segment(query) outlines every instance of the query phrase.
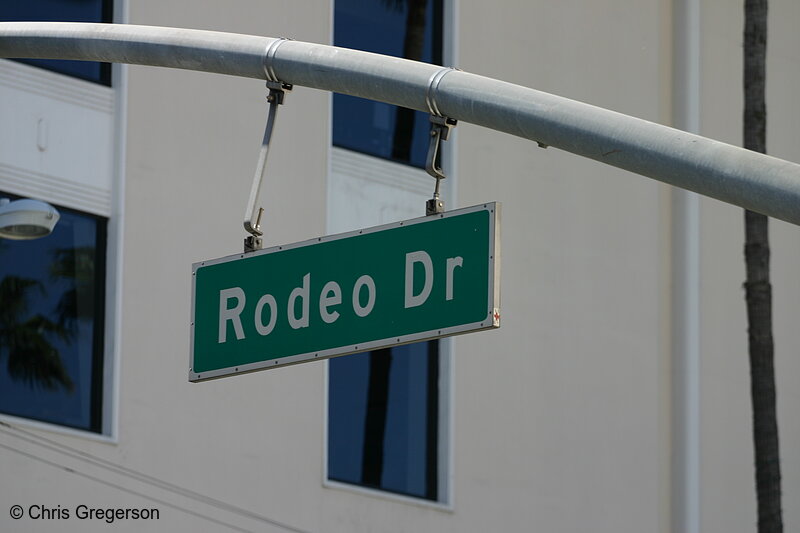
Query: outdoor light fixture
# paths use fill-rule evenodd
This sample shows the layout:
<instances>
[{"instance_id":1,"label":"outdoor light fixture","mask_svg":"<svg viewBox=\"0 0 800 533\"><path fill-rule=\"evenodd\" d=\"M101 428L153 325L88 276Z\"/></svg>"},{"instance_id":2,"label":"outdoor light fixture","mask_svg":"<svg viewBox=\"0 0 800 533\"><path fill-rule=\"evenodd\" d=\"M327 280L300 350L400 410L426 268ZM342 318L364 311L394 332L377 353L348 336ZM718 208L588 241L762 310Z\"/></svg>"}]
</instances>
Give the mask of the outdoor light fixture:
<instances>
[{"instance_id":1,"label":"outdoor light fixture","mask_svg":"<svg viewBox=\"0 0 800 533\"><path fill-rule=\"evenodd\" d=\"M29 199L23 199L12 201L3 197L0 201L0 237L17 240L28 240L43 237L50 234L60 217L59 213L53 206L41 201Z\"/></svg>"}]
</instances>

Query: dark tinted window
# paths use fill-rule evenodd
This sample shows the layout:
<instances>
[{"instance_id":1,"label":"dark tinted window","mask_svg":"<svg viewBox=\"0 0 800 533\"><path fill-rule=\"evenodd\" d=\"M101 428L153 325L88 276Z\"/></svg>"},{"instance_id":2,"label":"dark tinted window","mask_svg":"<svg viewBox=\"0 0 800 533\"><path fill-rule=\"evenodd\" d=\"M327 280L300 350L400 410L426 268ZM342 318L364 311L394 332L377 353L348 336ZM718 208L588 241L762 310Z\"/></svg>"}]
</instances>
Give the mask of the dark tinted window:
<instances>
[{"instance_id":1,"label":"dark tinted window","mask_svg":"<svg viewBox=\"0 0 800 533\"><path fill-rule=\"evenodd\" d=\"M330 360L328 455L328 475L330 479L433 500L438 499L438 395L439 371L438 340L338 358Z\"/></svg>"},{"instance_id":2,"label":"dark tinted window","mask_svg":"<svg viewBox=\"0 0 800 533\"><path fill-rule=\"evenodd\" d=\"M442 0L335 0L334 45L438 64L441 64ZM333 145L424 168L428 145L430 126L425 114L385 104L335 93L333 101Z\"/></svg>"},{"instance_id":3,"label":"dark tinted window","mask_svg":"<svg viewBox=\"0 0 800 533\"><path fill-rule=\"evenodd\" d=\"M0 21L36 21L59 22L97 22L108 23L112 22L112 0L5 0L0 2ZM37 59L21 59L22 62L79 78L103 84L110 85L110 64L93 62Z\"/></svg>"},{"instance_id":4,"label":"dark tinted window","mask_svg":"<svg viewBox=\"0 0 800 533\"><path fill-rule=\"evenodd\" d=\"M27 241L0 239L0 412L97 432L101 432L103 355L106 219L56 206L62 216L52 234L43 238ZM0 197L14 197L0 192Z\"/></svg>"}]
</instances>

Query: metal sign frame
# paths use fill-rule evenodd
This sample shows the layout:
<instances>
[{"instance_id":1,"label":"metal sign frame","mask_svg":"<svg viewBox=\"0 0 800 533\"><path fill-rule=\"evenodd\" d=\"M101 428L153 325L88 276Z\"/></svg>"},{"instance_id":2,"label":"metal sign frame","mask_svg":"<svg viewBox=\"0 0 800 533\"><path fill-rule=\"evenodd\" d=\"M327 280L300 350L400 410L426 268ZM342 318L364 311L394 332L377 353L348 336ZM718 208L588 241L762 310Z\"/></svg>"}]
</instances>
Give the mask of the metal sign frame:
<instances>
[{"instance_id":1,"label":"metal sign frame","mask_svg":"<svg viewBox=\"0 0 800 533\"><path fill-rule=\"evenodd\" d=\"M237 254L213 260L199 262L192 265L192 288L189 381L196 382L296 364L309 361L319 360L387 347L434 339L500 327L499 301L500 261L499 233L500 229L500 203L492 202L462 209L333 235L320 237L300 242L272 247L246 254ZM194 372L195 354L195 334L197 279L198 270L205 267L313 246L323 243L369 235L392 229L434 223L438 220L472 213L486 210L489 214L488 243L487 256L488 264L487 308L485 318L479 321L448 327L436 328L412 334L395 336L316 351L311 351L283 357L199 372Z\"/></svg>"}]
</instances>

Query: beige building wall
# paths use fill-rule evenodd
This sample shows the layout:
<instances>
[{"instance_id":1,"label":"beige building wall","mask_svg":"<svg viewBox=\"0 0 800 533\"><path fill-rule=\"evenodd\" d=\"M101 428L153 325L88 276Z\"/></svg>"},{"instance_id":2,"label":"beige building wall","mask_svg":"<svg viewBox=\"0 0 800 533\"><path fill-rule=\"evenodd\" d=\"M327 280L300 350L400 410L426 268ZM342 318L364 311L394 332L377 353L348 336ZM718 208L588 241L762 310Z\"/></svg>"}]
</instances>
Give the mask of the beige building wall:
<instances>
[{"instance_id":1,"label":"beige building wall","mask_svg":"<svg viewBox=\"0 0 800 533\"><path fill-rule=\"evenodd\" d=\"M509 523L509 530L594 531L658 530L668 503L661 482L668 420L660 406L665 384L659 372L668 339L660 326L667 309L663 260L668 244L661 230L664 188L657 183L552 149L542 150L532 143L465 124L460 132L458 187L462 206L493 198L503 202L503 326L497 333L456 340L456 447L457 506L483 509L475 530L492 530L497 523ZM664 82L659 64L663 39L658 2L641 2L632 10L629 2L564 2L556 10L532 3L499 6L485 3L462 9L460 68L653 120L659 120Z\"/></svg>"},{"instance_id":2,"label":"beige building wall","mask_svg":"<svg viewBox=\"0 0 800 533\"><path fill-rule=\"evenodd\" d=\"M484 531L610 532L683 531L673 507L681 464L674 458L676 381L673 375L676 342L673 312L676 288L673 192L657 182L506 135L460 122L452 146L454 196L447 205L463 207L487 201L502 201L502 328L454 339L452 362L452 494L439 506L324 486L327 363L312 363L198 384L187 383L192 263L241 251L241 223L266 116L263 82L193 72L133 66L126 68L119 125L124 158L113 222L123 224L115 422L113 434L103 439L13 424L60 444L258 514L262 519L213 505L4 433L0 441L73 470L69 471L0 448L0 503L28 505L160 508L160 521L115 523L119 531L283 531L263 517L309 532ZM663 123L675 121L676 29L670 0L452 3L456 67ZM753 531L756 524L744 307L741 210L705 198L700 201L699 384L699 513L688 522L704 532ZM331 118L329 94L297 87L280 111L265 188L266 245L299 241L327 232ZM800 334L794 320L800 311L800 228L776 221L772 226L778 383L786 531L800 529L800 426L794 413L800 404ZM158 2L138 0L127 4L128 23L221 30L323 43L331 42L331 6L315 1ZM700 134L737 144L741 136L741 5L708 0L701 2ZM774 0L771 5L768 146L774 155L799 162L796 96L800 80L797 64L799 8L790 0ZM107 531L105 522L11 520L0 508L0 530Z\"/></svg>"}]
</instances>

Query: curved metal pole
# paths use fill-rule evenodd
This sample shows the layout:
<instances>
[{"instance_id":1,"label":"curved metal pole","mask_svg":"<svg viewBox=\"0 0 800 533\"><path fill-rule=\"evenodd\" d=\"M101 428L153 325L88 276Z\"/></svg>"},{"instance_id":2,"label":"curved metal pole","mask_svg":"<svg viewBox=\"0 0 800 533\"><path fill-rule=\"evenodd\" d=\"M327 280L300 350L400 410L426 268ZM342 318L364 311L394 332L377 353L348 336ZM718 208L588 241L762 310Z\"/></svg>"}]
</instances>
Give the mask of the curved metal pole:
<instances>
[{"instance_id":1,"label":"curved metal pole","mask_svg":"<svg viewBox=\"0 0 800 533\"><path fill-rule=\"evenodd\" d=\"M274 38L187 29L114 24L5 22L0 23L0 57L74 59L161 66L264 79L269 68L282 82L366 98L441 115L497 130L561 149L732 204L800 225L800 165L618 113L509 83L442 67L370 53L296 41L286 41L266 60L266 51Z\"/></svg>"}]
</instances>

